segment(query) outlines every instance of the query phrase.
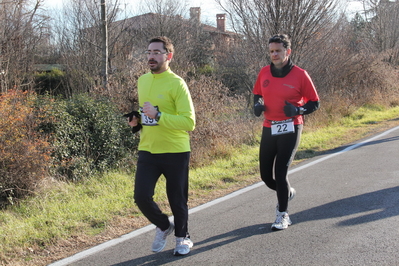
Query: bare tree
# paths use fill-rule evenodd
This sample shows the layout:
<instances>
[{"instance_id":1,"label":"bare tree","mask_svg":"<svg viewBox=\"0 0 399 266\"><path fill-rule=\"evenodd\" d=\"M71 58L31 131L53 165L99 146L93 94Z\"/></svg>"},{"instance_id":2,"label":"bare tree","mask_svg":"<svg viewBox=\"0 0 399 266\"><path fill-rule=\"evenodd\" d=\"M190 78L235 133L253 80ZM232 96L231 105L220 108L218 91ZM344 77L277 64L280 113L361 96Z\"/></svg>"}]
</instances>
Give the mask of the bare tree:
<instances>
[{"instance_id":1,"label":"bare tree","mask_svg":"<svg viewBox=\"0 0 399 266\"><path fill-rule=\"evenodd\" d=\"M117 39L104 38L104 20L107 20L107 27L114 21L122 11L119 7L119 1L117 0L107 2L107 12L102 15L101 4L97 1L73 0L64 5L61 16L55 19L54 29L58 44L63 58L63 62L66 66L68 70L69 80L69 86L71 89L71 93L76 92L89 92L91 88L104 86L107 82L102 78L109 74L105 73L104 67L105 63L109 65L108 69L112 69L112 64L110 63L111 57L108 57L107 62L103 61L105 48L103 45L107 40L107 48L111 51Z\"/></svg>"},{"instance_id":2,"label":"bare tree","mask_svg":"<svg viewBox=\"0 0 399 266\"><path fill-rule=\"evenodd\" d=\"M364 9L363 12L367 22L364 32L364 35L373 47L379 52L384 52L388 53L388 60L389 62L398 64L399 56L398 50L399 46L399 1L381 0L362 0Z\"/></svg>"},{"instance_id":3,"label":"bare tree","mask_svg":"<svg viewBox=\"0 0 399 266\"><path fill-rule=\"evenodd\" d=\"M102 34L102 71L103 83L102 81L103 88L107 90L108 76L108 28L107 11L107 7L106 0L101 0L101 14L102 28L101 26Z\"/></svg>"},{"instance_id":4,"label":"bare tree","mask_svg":"<svg viewBox=\"0 0 399 266\"><path fill-rule=\"evenodd\" d=\"M253 52L257 53L259 59L263 62L268 59L267 51L268 39L273 35L279 33L283 33L287 34L291 37L293 46L293 58L299 61L310 41L316 38L321 38L334 24L338 17L339 0L249 0L227 0L223 2L220 0L215 0L229 15L234 29L238 32L244 35L246 40L252 44L253 48Z\"/></svg>"},{"instance_id":5,"label":"bare tree","mask_svg":"<svg viewBox=\"0 0 399 266\"><path fill-rule=\"evenodd\" d=\"M13 1L5 1L1 0L0 5L0 88L1 92L4 92L11 88L23 86L27 89L32 88L32 74L38 49L47 44L48 40L48 17L44 15L41 8L43 0L39 0L31 1L27 0Z\"/></svg>"}]
</instances>

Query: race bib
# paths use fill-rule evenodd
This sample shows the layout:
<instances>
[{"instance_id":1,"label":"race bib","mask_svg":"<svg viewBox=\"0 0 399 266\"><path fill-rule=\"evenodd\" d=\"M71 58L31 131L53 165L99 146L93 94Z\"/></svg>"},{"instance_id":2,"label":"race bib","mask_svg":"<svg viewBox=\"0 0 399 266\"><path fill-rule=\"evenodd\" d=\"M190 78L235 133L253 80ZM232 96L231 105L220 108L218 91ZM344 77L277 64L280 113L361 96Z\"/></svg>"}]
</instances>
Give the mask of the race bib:
<instances>
[{"instance_id":1,"label":"race bib","mask_svg":"<svg viewBox=\"0 0 399 266\"><path fill-rule=\"evenodd\" d=\"M151 126L155 126L159 124L157 122L156 119L151 118L145 115L142 109L142 107L140 107L141 119L141 123L142 125ZM158 107L155 108L158 110Z\"/></svg>"},{"instance_id":2,"label":"race bib","mask_svg":"<svg viewBox=\"0 0 399 266\"><path fill-rule=\"evenodd\" d=\"M293 119L287 119L289 120L277 121L271 121L271 134L274 135L279 135L291 133L294 133L295 131Z\"/></svg>"}]
</instances>

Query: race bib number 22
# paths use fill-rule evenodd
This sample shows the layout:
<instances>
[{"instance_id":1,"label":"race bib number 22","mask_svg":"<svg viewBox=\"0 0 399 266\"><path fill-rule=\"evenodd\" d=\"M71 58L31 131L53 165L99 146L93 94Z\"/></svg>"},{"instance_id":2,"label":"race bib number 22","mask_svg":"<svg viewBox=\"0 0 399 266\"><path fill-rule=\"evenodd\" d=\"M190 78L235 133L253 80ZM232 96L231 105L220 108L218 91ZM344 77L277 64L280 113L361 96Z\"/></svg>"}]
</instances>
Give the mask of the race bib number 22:
<instances>
[{"instance_id":1,"label":"race bib number 22","mask_svg":"<svg viewBox=\"0 0 399 266\"><path fill-rule=\"evenodd\" d=\"M294 124L293 119L287 119L289 120L277 121L272 121L271 130L271 134L274 135L279 135L293 133L295 132Z\"/></svg>"}]
</instances>

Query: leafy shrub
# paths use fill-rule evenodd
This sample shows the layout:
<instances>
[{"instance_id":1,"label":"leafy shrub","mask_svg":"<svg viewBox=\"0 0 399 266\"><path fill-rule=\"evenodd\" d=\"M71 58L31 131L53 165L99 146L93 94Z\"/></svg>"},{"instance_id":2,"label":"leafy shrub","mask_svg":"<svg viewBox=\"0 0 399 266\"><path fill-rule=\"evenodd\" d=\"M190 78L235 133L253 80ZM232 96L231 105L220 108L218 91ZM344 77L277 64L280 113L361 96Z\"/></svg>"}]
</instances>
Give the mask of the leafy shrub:
<instances>
[{"instance_id":1,"label":"leafy shrub","mask_svg":"<svg viewBox=\"0 0 399 266\"><path fill-rule=\"evenodd\" d=\"M61 95L65 96L66 88L65 73L61 70L57 69L53 69L49 72L35 73L35 88L38 93L41 94L49 93L51 95Z\"/></svg>"},{"instance_id":2,"label":"leafy shrub","mask_svg":"<svg viewBox=\"0 0 399 266\"><path fill-rule=\"evenodd\" d=\"M45 110L36 107L35 103L37 99L36 94L18 91L10 91L0 97L0 205L12 204L15 200L32 193L40 180L46 175L50 160L50 147L46 137L37 130L44 117Z\"/></svg>"},{"instance_id":3,"label":"leafy shrub","mask_svg":"<svg viewBox=\"0 0 399 266\"><path fill-rule=\"evenodd\" d=\"M103 171L123 166L124 160L130 156L137 145L136 137L132 134L130 129L127 125L126 120L118 111L115 105L105 98L95 98L91 97L86 94L78 94L67 100L61 100L54 102L51 115L55 117L55 122L44 125L42 126L49 132L53 133L53 169L56 174L66 177L69 180L75 181L86 177L98 171Z\"/></svg>"}]
</instances>

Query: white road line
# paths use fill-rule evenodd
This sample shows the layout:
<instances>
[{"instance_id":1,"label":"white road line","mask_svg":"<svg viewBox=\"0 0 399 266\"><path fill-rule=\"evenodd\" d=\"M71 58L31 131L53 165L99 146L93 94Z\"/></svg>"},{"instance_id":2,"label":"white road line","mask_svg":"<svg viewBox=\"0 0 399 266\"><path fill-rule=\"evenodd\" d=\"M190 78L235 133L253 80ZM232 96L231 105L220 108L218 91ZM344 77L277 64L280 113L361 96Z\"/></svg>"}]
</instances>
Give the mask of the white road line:
<instances>
[{"instance_id":1,"label":"white road line","mask_svg":"<svg viewBox=\"0 0 399 266\"><path fill-rule=\"evenodd\" d=\"M152 224L139 229L112 240L108 241L96 246L86 250L78 253L72 256L55 262L48 265L49 266L65 266L101 251L133 238L156 228ZM367 143L384 136L394 131L399 129L399 126L398 126L371 138L359 143L350 146L342 150L332 154L328 155L316 160L293 169L288 172L290 174L304 169L319 163L323 161L356 148ZM264 185L263 181L257 183L239 190L220 198L216 199L204 204L189 210L189 214L191 214L200 211L234 197L247 192L256 188ZM173 220L173 216L168 219Z\"/></svg>"}]
</instances>

